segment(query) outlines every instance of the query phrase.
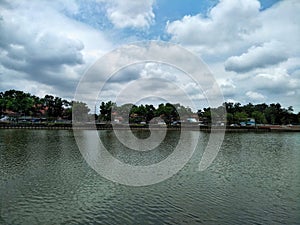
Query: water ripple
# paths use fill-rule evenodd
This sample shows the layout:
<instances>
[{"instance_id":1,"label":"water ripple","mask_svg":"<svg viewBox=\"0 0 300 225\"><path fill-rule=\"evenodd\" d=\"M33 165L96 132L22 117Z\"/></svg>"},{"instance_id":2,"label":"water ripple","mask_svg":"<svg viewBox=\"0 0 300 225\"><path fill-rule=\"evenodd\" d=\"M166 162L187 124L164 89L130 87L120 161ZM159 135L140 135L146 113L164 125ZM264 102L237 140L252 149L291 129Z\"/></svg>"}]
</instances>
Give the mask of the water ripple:
<instances>
[{"instance_id":1,"label":"water ripple","mask_svg":"<svg viewBox=\"0 0 300 225\"><path fill-rule=\"evenodd\" d=\"M71 131L50 131L0 130L0 167L1 175L0 180L1 206L0 224L85 224L220 224L299 224L300 206L300 173L299 169L300 151L300 143L298 134L227 134L217 158L207 170L202 172L197 171L199 161L205 147L206 135L203 139L190 162L177 174L164 182L145 187L128 187L111 182L101 177L87 165L80 155L73 137ZM164 157L169 154L170 144L166 143L166 149L161 156ZM123 158L127 154L120 153ZM117 141L112 139L110 134L110 141ZM118 146L117 142L111 145Z\"/></svg>"}]
</instances>

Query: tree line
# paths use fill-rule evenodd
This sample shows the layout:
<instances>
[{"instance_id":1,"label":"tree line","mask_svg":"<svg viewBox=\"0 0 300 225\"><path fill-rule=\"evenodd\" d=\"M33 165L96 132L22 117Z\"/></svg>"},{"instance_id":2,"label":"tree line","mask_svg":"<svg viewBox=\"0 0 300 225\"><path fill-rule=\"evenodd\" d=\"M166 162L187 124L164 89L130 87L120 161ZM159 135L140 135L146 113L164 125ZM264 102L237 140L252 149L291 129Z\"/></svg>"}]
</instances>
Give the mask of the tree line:
<instances>
[{"instance_id":1,"label":"tree line","mask_svg":"<svg viewBox=\"0 0 300 225\"><path fill-rule=\"evenodd\" d=\"M156 107L150 104L142 105L126 104L119 106L115 103L111 101L105 102L101 102L99 111L89 115L90 111L86 103L82 102L71 101L50 95L46 95L42 98L22 91L14 90L8 90L10 91L0 92L0 115L9 115L16 118L24 116L39 117L44 117L48 120L55 120L59 118L68 120L72 120L72 112L75 113L77 119L83 121L91 121L95 119L99 122L108 122L116 120L121 120L126 123L148 123L151 121L163 121L167 124L193 117L205 124L211 124L213 118L228 124L238 124L251 118L253 118L257 124L300 124L300 113L294 113L293 107L283 108L279 103L265 104L267 103L255 104L249 103L245 105L238 103L225 102L223 105L216 108L206 108L200 109L194 113L191 108L179 104L161 103Z\"/></svg>"},{"instance_id":2,"label":"tree line","mask_svg":"<svg viewBox=\"0 0 300 225\"><path fill-rule=\"evenodd\" d=\"M36 117L40 118L43 117L49 120L55 120L59 118L68 120L72 120L72 109L76 102L76 106L82 108L82 112L88 113L90 111L86 104L81 102L68 101L68 100L58 97L50 95L46 95L41 98L32 94L17 90L9 90L4 92L0 92L0 115L9 115L13 118L28 117Z\"/></svg>"},{"instance_id":3,"label":"tree line","mask_svg":"<svg viewBox=\"0 0 300 225\"><path fill-rule=\"evenodd\" d=\"M155 122L164 121L167 125L175 121L179 121L181 117L189 117L193 115L191 108L180 105L179 103L175 104L167 103L163 104L163 103L159 104L157 108L151 104L149 106L148 104L144 105L142 104L138 106L133 104L126 104L119 106L115 103L110 101L108 102L102 102L100 106L100 112L98 120L107 122L112 121L115 119L121 118L123 123L142 123L140 122L148 123L152 121Z\"/></svg>"},{"instance_id":4,"label":"tree line","mask_svg":"<svg viewBox=\"0 0 300 225\"><path fill-rule=\"evenodd\" d=\"M294 113L293 107L289 106L287 109L282 107L279 103L275 103L269 104L263 103L255 105L251 103L244 105L240 103L225 102L223 105L216 108L206 108L200 109L195 113L188 107L183 106L179 104L169 104L171 103L161 104L156 108L152 105L142 105L138 106L131 104L126 104L121 106L117 106L116 103L110 102L102 102L100 106L100 112L99 119L102 121L109 121L113 120L114 112L117 112L116 116L120 116L129 119L129 123L137 123L144 122L149 123L154 118L159 117L168 124L170 124L175 121L181 121L190 117L197 115L199 121L200 121L204 124L212 124L212 118L215 118L216 122L225 123L229 125L234 124L239 124L250 119L254 120L256 124L271 124L275 125L292 124L300 124L300 113Z\"/></svg>"},{"instance_id":5,"label":"tree line","mask_svg":"<svg viewBox=\"0 0 300 225\"><path fill-rule=\"evenodd\" d=\"M244 105L237 103L226 102L222 105L217 108L206 108L198 111L199 117L200 117L209 122L211 121L211 116L214 115L215 117L227 122L227 124L238 124L243 121L246 121L251 118L255 120L256 124L271 124L275 125L294 124L300 124L300 111L296 115L292 106L290 106L287 108L283 108L280 103L273 103L269 104L263 103L255 105L251 103ZM226 116L224 119L224 114L221 114L222 110L226 110Z\"/></svg>"}]
</instances>

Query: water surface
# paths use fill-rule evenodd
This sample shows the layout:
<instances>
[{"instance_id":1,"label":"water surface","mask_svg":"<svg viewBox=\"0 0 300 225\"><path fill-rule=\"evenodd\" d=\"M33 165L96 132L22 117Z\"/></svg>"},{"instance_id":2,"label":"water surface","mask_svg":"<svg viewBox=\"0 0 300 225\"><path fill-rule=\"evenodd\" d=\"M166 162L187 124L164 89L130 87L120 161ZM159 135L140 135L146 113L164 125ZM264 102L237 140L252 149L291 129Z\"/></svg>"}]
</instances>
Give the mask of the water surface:
<instances>
[{"instance_id":1,"label":"water surface","mask_svg":"<svg viewBox=\"0 0 300 225\"><path fill-rule=\"evenodd\" d=\"M0 224L139 224L300 224L300 138L298 133L238 133L226 134L224 142L218 156L210 167L203 172L198 172L198 164L208 139L208 133L201 133L201 138L198 146L191 160L181 171L166 181L154 185L143 187L133 187L121 185L110 181L103 178L90 168L81 155L74 139L72 131L62 130L15 130L0 130ZM177 143L178 131L168 132L165 140L156 150L143 154L126 148L120 144L111 131L100 131L99 135L110 152L124 162L138 165L155 163L167 157ZM144 134L136 134L142 138Z\"/></svg>"}]
</instances>

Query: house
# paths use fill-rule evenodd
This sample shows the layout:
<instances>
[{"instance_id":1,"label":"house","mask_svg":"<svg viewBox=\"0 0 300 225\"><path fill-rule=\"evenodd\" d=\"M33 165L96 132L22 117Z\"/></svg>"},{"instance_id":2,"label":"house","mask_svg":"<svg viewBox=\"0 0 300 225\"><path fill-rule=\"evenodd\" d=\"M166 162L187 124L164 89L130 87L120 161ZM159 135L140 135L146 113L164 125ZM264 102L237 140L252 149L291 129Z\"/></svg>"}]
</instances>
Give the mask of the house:
<instances>
[{"instance_id":1,"label":"house","mask_svg":"<svg viewBox=\"0 0 300 225\"><path fill-rule=\"evenodd\" d=\"M248 126L255 126L256 125L255 121L256 120L252 118L248 118L246 124Z\"/></svg>"},{"instance_id":2,"label":"house","mask_svg":"<svg viewBox=\"0 0 300 225\"><path fill-rule=\"evenodd\" d=\"M198 122L196 118L188 118L185 120L189 123L197 123Z\"/></svg>"}]
</instances>

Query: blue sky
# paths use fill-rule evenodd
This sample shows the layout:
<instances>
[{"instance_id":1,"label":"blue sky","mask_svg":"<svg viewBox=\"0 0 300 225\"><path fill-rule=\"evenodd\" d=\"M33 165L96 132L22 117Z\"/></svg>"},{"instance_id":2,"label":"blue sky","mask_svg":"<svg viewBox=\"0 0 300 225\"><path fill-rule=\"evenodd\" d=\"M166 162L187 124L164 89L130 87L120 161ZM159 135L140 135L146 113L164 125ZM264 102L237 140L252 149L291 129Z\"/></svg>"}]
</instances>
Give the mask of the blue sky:
<instances>
[{"instance_id":1,"label":"blue sky","mask_svg":"<svg viewBox=\"0 0 300 225\"><path fill-rule=\"evenodd\" d=\"M175 43L187 49L199 57L208 65L224 95L224 100L245 104L249 102L256 103L264 102L268 103L279 102L285 107L293 104L295 111L300 111L300 43L300 1L296 0L277 1L273 0L157 0L134 1L130 0L56 0L52 1L40 0L27 1L17 0L7 1L1 0L0 8L0 92L14 88L42 96L48 93L65 98L72 99L79 81L91 65L104 55L112 50L135 41L152 40L160 40ZM172 79L182 83L182 88L193 96L190 97L196 100L204 94L178 71L158 65L146 65L130 69L134 75L124 71L119 73L120 82L116 79L107 85L106 100L116 95L121 88L145 76L157 76L166 80L166 88L172 73ZM156 90L157 84L148 83L153 86L153 92L158 98L161 90ZM171 89L165 90L165 95L174 95ZM184 104L183 100L178 96L178 102Z\"/></svg>"}]
</instances>

